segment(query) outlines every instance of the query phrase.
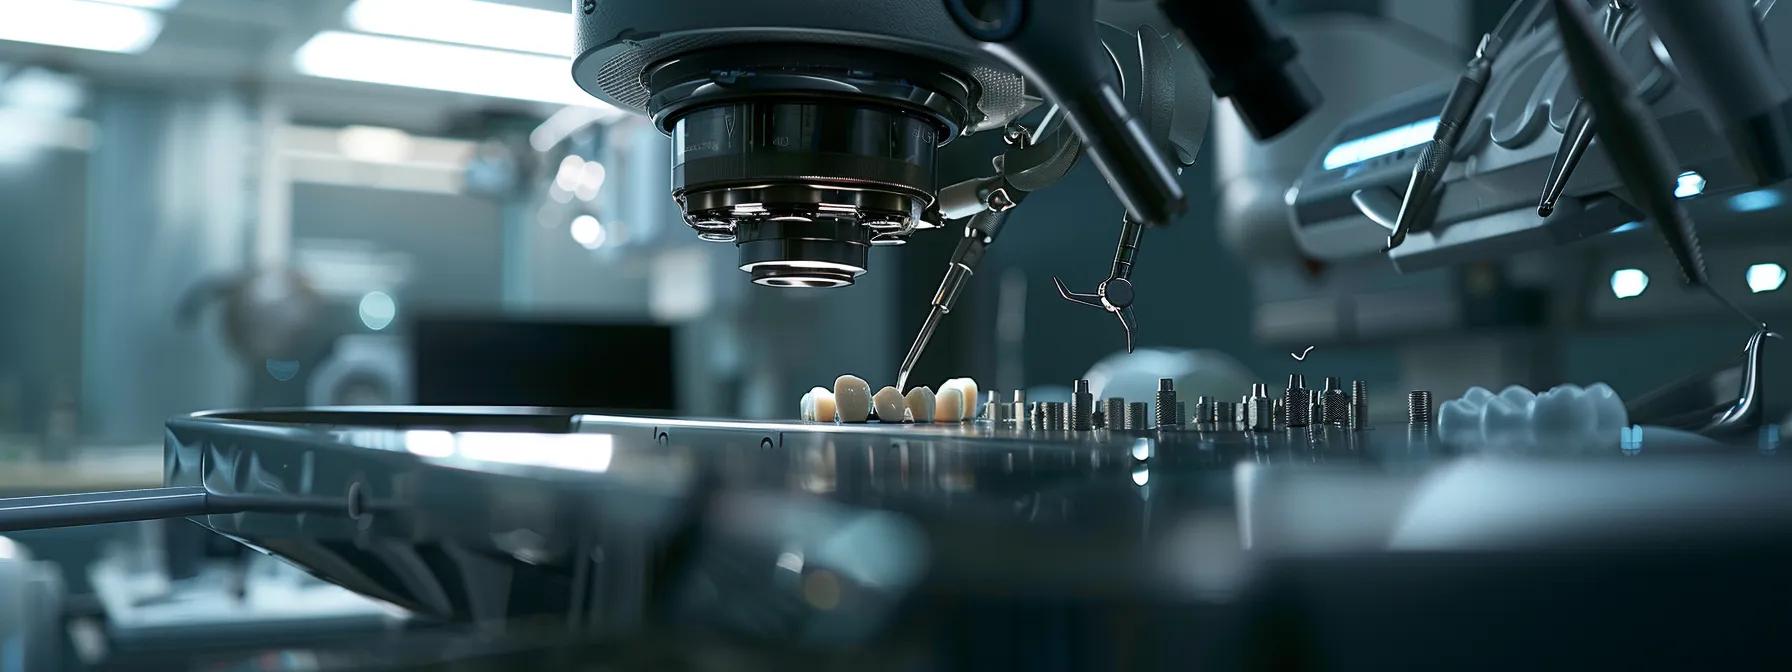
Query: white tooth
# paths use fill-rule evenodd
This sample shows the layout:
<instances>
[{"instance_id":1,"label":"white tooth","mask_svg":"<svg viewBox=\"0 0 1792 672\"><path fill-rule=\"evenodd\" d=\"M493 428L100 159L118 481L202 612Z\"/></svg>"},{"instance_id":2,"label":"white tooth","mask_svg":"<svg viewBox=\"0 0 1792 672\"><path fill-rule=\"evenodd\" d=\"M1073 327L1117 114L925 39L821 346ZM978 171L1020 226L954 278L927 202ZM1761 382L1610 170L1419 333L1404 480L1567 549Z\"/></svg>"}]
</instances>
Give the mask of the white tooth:
<instances>
[{"instance_id":1,"label":"white tooth","mask_svg":"<svg viewBox=\"0 0 1792 672\"><path fill-rule=\"evenodd\" d=\"M840 421L848 423L865 422L870 414L871 404L871 391L867 381L852 375L842 375L836 379L833 390Z\"/></svg>"},{"instance_id":2,"label":"white tooth","mask_svg":"<svg viewBox=\"0 0 1792 672\"><path fill-rule=\"evenodd\" d=\"M958 390L961 401L964 407L960 409L960 416L957 420L969 420L974 419L976 401L978 397L978 387L973 379L960 377L962 378L953 378L943 383L940 389L942 393L949 388Z\"/></svg>"},{"instance_id":3,"label":"white tooth","mask_svg":"<svg viewBox=\"0 0 1792 672\"><path fill-rule=\"evenodd\" d=\"M816 387L811 390L814 414L811 420L819 422L834 422L836 417L836 399L834 393L826 388Z\"/></svg>"},{"instance_id":4,"label":"white tooth","mask_svg":"<svg viewBox=\"0 0 1792 672\"><path fill-rule=\"evenodd\" d=\"M918 386L910 390L906 396L906 403L907 409L914 422L929 423L934 420L936 401L934 393L931 389L925 386Z\"/></svg>"},{"instance_id":5,"label":"white tooth","mask_svg":"<svg viewBox=\"0 0 1792 672\"><path fill-rule=\"evenodd\" d=\"M1470 401L1477 410L1482 407L1484 407L1488 400L1495 396L1491 391L1479 386L1473 386L1466 391L1462 397L1463 400Z\"/></svg>"},{"instance_id":6,"label":"white tooth","mask_svg":"<svg viewBox=\"0 0 1792 672\"><path fill-rule=\"evenodd\" d=\"M1519 385L1511 385L1500 392L1498 396L1515 406L1522 409L1528 407L1531 403L1535 401L1537 395L1529 389Z\"/></svg>"},{"instance_id":7,"label":"white tooth","mask_svg":"<svg viewBox=\"0 0 1792 672\"><path fill-rule=\"evenodd\" d=\"M1550 448L1554 452L1579 451L1594 439L1597 419L1592 399L1577 385L1561 385L1546 391L1537 397L1532 414L1534 435L1540 447Z\"/></svg>"},{"instance_id":8,"label":"white tooth","mask_svg":"<svg viewBox=\"0 0 1792 672\"><path fill-rule=\"evenodd\" d=\"M1438 410L1438 428L1440 436L1447 442L1457 445L1472 446L1481 438L1482 411L1486 402L1478 403L1469 399L1465 398L1445 402Z\"/></svg>"},{"instance_id":9,"label":"white tooth","mask_svg":"<svg viewBox=\"0 0 1792 672\"><path fill-rule=\"evenodd\" d=\"M956 386L947 387L943 385L935 400L935 412L933 418L935 422L959 422L962 418L962 394L960 388Z\"/></svg>"},{"instance_id":10,"label":"white tooth","mask_svg":"<svg viewBox=\"0 0 1792 672\"><path fill-rule=\"evenodd\" d=\"M1629 425L1627 411L1622 401L1611 387L1604 383L1596 383L1585 388L1586 395L1591 401L1596 419L1594 430L1601 446L1609 445L1618 439L1620 430Z\"/></svg>"},{"instance_id":11,"label":"white tooth","mask_svg":"<svg viewBox=\"0 0 1792 672\"><path fill-rule=\"evenodd\" d=\"M819 408L823 397L829 398L829 422L832 418L832 394L829 389L818 387L814 387L802 397L800 404L801 416L804 421L817 421L819 417Z\"/></svg>"},{"instance_id":12,"label":"white tooth","mask_svg":"<svg viewBox=\"0 0 1792 672\"><path fill-rule=\"evenodd\" d=\"M939 394L936 398L936 409L945 402L941 399L947 390L955 390L960 403L969 398L965 395L966 389L963 378L953 378L943 382L939 389ZM951 420L935 420L940 422L949 421L956 422L962 420L963 408L955 408ZM937 416L946 416L945 411L936 411Z\"/></svg>"},{"instance_id":13,"label":"white tooth","mask_svg":"<svg viewBox=\"0 0 1792 672\"><path fill-rule=\"evenodd\" d=\"M906 409L903 396L894 386L886 386L878 391L872 398L872 402L875 413L880 421L892 423L905 421L904 413Z\"/></svg>"},{"instance_id":14,"label":"white tooth","mask_svg":"<svg viewBox=\"0 0 1792 672\"><path fill-rule=\"evenodd\" d=\"M1501 449L1522 451L1527 450L1533 445L1530 424L1530 403L1522 406L1510 402L1504 392L1491 399L1483 410L1482 417L1482 437L1488 447Z\"/></svg>"},{"instance_id":15,"label":"white tooth","mask_svg":"<svg viewBox=\"0 0 1792 672\"><path fill-rule=\"evenodd\" d=\"M962 407L961 419L966 421L975 419L977 401L980 397L979 388L975 380L966 377L958 379L960 383L961 403Z\"/></svg>"}]
</instances>

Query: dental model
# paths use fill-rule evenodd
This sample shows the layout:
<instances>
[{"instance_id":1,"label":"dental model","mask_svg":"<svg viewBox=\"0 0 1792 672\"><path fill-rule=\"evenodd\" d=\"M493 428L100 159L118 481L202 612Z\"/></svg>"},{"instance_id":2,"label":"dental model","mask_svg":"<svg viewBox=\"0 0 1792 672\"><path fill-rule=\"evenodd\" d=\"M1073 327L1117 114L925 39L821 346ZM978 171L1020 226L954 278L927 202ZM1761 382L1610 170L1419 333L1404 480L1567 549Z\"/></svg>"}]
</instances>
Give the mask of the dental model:
<instances>
[{"instance_id":1,"label":"dental model","mask_svg":"<svg viewBox=\"0 0 1792 672\"><path fill-rule=\"evenodd\" d=\"M957 420L962 421L968 421L974 419L976 412L975 405L979 395L979 389L976 381L967 377L950 379L941 386L941 395L948 389L954 389L958 391L961 405L960 414Z\"/></svg>"},{"instance_id":2,"label":"dental model","mask_svg":"<svg viewBox=\"0 0 1792 672\"><path fill-rule=\"evenodd\" d=\"M962 421L964 413L963 408L965 404L960 387L951 385L951 380L947 385L943 386L935 400L935 407L933 417L934 422L942 423Z\"/></svg>"},{"instance_id":3,"label":"dental model","mask_svg":"<svg viewBox=\"0 0 1792 672\"><path fill-rule=\"evenodd\" d=\"M894 386L884 386L872 398L872 405L877 418L882 422L891 423L907 422L911 420L907 413L907 407L903 396Z\"/></svg>"},{"instance_id":4,"label":"dental model","mask_svg":"<svg viewBox=\"0 0 1792 672\"><path fill-rule=\"evenodd\" d=\"M908 392L905 399L908 413L914 422L925 423L934 422L936 406L936 399L933 390L925 386L918 386Z\"/></svg>"},{"instance_id":5,"label":"dental model","mask_svg":"<svg viewBox=\"0 0 1792 672\"><path fill-rule=\"evenodd\" d=\"M849 423L861 423L867 420L871 410L872 403L870 386L865 380L851 375L841 375L834 382L833 394L840 422Z\"/></svg>"},{"instance_id":6,"label":"dental model","mask_svg":"<svg viewBox=\"0 0 1792 672\"><path fill-rule=\"evenodd\" d=\"M1597 383L1584 388L1573 385L1560 385L1537 395L1523 386L1511 386L1497 394L1480 387L1471 388L1459 399L1445 402L1439 410L1438 430L1445 440L1458 446L1522 452L1543 450L1549 452L1570 452L1602 449L1618 443L1620 429L1628 426L1628 416L1622 402L1607 384Z\"/></svg>"},{"instance_id":7,"label":"dental model","mask_svg":"<svg viewBox=\"0 0 1792 672\"><path fill-rule=\"evenodd\" d=\"M834 393L826 388L814 387L801 398L800 405L800 411L801 419L805 421L824 422L834 422L836 414L836 406Z\"/></svg>"}]
</instances>

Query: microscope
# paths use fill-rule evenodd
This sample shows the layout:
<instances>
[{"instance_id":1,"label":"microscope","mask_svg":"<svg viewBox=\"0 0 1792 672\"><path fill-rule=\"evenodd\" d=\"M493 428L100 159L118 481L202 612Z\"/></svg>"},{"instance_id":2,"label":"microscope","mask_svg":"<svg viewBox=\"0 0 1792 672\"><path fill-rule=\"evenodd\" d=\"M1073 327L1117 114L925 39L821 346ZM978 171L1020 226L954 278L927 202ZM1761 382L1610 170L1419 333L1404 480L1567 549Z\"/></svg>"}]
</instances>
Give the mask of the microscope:
<instances>
[{"instance_id":1,"label":"microscope","mask_svg":"<svg viewBox=\"0 0 1792 672\"><path fill-rule=\"evenodd\" d=\"M1025 194L1052 185L1087 152L1126 209L1110 276L1092 292L1074 292L1058 281L1061 296L1117 316L1132 346L1134 328L1130 276L1142 228L1169 224L1186 206L1175 172L1195 161L1213 96L1229 99L1256 138L1274 137L1307 115L1320 102L1316 89L1295 61L1297 47L1253 0L1070 1L1008 0L869 0L841 3L783 0L750 3L578 0L572 5L578 28L573 77L585 91L624 110L648 116L673 142L671 194L698 238L737 246L739 267L756 284L773 287L842 287L868 271L869 247L901 244L952 219L966 223L930 311L897 377L900 389L930 337ZM1001 132L1006 149L992 160L993 174L952 185L936 184L936 158L955 138L980 132ZM1029 127L1019 120L1046 104L1041 121Z\"/></svg>"}]
</instances>

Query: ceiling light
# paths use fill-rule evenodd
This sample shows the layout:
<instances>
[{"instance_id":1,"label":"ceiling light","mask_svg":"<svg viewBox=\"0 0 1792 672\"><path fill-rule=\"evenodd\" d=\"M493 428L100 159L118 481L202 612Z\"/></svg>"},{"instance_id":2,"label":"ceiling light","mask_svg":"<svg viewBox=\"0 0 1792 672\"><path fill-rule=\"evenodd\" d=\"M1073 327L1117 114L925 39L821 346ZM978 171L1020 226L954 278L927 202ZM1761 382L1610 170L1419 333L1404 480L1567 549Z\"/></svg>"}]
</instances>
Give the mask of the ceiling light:
<instances>
[{"instance_id":1,"label":"ceiling light","mask_svg":"<svg viewBox=\"0 0 1792 672\"><path fill-rule=\"evenodd\" d=\"M1783 266L1773 263L1752 264L1746 271L1746 281L1752 293L1762 293L1778 290L1784 283L1787 277L1787 271Z\"/></svg>"},{"instance_id":2,"label":"ceiling light","mask_svg":"<svg viewBox=\"0 0 1792 672\"><path fill-rule=\"evenodd\" d=\"M1639 269L1627 268L1614 271L1610 277L1610 286L1613 293L1618 299L1628 299L1642 294L1646 289L1649 283L1649 279L1646 273Z\"/></svg>"},{"instance_id":3,"label":"ceiling light","mask_svg":"<svg viewBox=\"0 0 1792 672\"><path fill-rule=\"evenodd\" d=\"M582 158L576 155L568 155L562 159L556 174L553 184L561 190L569 194L577 187L580 174L583 168L584 162Z\"/></svg>"},{"instance_id":4,"label":"ceiling light","mask_svg":"<svg viewBox=\"0 0 1792 672\"><path fill-rule=\"evenodd\" d=\"M605 177L605 170L604 165L596 161L590 161L583 164L577 178L577 183L574 192L577 197L585 201L591 201L595 199Z\"/></svg>"},{"instance_id":5,"label":"ceiling light","mask_svg":"<svg viewBox=\"0 0 1792 672\"><path fill-rule=\"evenodd\" d=\"M546 152L578 131L596 123L606 123L625 115L621 111L614 108L599 108L576 106L563 108L552 115L531 132L529 139L531 146L537 151Z\"/></svg>"},{"instance_id":6,"label":"ceiling light","mask_svg":"<svg viewBox=\"0 0 1792 672\"><path fill-rule=\"evenodd\" d=\"M1687 198L1697 196L1703 193L1707 185L1706 179L1699 173L1695 171L1687 171L1680 174L1676 179L1674 194L1678 198Z\"/></svg>"},{"instance_id":7,"label":"ceiling light","mask_svg":"<svg viewBox=\"0 0 1792 672\"><path fill-rule=\"evenodd\" d=\"M348 26L359 31L552 55L570 58L573 54L574 23L569 13L479 0L357 0L345 10L344 19Z\"/></svg>"},{"instance_id":8,"label":"ceiling light","mask_svg":"<svg viewBox=\"0 0 1792 672\"><path fill-rule=\"evenodd\" d=\"M75 48L126 53L142 52L155 41L164 25L161 15L143 9L81 0L35 0L31 2L0 1L0 39Z\"/></svg>"},{"instance_id":9,"label":"ceiling light","mask_svg":"<svg viewBox=\"0 0 1792 672\"><path fill-rule=\"evenodd\" d=\"M596 107L609 107L579 89L572 81L569 62L564 58L337 31L324 31L315 35L294 53L294 67L303 75L497 97Z\"/></svg>"},{"instance_id":10,"label":"ceiling light","mask_svg":"<svg viewBox=\"0 0 1792 672\"><path fill-rule=\"evenodd\" d=\"M402 130L384 127L357 125L350 125L337 132L338 148L344 156L361 162L394 164L403 162L412 155L413 138Z\"/></svg>"},{"instance_id":11,"label":"ceiling light","mask_svg":"<svg viewBox=\"0 0 1792 672\"><path fill-rule=\"evenodd\" d=\"M588 250L594 250L602 246L606 240L607 234L602 224L593 216L587 214L576 217L570 224L570 234L574 241Z\"/></svg>"},{"instance_id":12,"label":"ceiling light","mask_svg":"<svg viewBox=\"0 0 1792 672\"><path fill-rule=\"evenodd\" d=\"M359 316L364 326L375 331L383 330L393 322L396 316L396 305L394 299L387 293L380 291L372 291L365 294L359 302L358 311Z\"/></svg>"},{"instance_id":13,"label":"ceiling light","mask_svg":"<svg viewBox=\"0 0 1792 672\"><path fill-rule=\"evenodd\" d=\"M98 0L110 4L121 5L156 10L166 10L170 9L179 3L179 0Z\"/></svg>"}]
</instances>

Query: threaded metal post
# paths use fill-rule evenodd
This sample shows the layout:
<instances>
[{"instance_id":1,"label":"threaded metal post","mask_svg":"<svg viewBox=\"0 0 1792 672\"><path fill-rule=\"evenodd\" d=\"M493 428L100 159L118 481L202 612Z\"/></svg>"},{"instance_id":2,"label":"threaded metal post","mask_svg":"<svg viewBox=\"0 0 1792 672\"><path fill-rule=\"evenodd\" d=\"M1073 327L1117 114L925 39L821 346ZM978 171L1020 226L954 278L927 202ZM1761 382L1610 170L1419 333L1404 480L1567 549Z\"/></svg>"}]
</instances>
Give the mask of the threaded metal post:
<instances>
[{"instance_id":1,"label":"threaded metal post","mask_svg":"<svg viewBox=\"0 0 1792 672\"><path fill-rule=\"evenodd\" d=\"M1048 428L1053 431L1063 431L1067 429L1069 425L1068 418L1068 404L1065 402L1048 402L1047 406L1048 422Z\"/></svg>"},{"instance_id":2,"label":"threaded metal post","mask_svg":"<svg viewBox=\"0 0 1792 672\"><path fill-rule=\"evenodd\" d=\"M1149 429L1148 422L1148 405L1143 402L1132 402L1127 404L1126 415L1126 430L1142 430Z\"/></svg>"},{"instance_id":3,"label":"threaded metal post","mask_svg":"<svg viewBox=\"0 0 1792 672\"><path fill-rule=\"evenodd\" d=\"M1283 410L1286 427L1304 427L1310 425L1311 413L1311 391L1304 388L1292 388L1285 391L1283 399Z\"/></svg>"},{"instance_id":4,"label":"threaded metal post","mask_svg":"<svg viewBox=\"0 0 1792 672\"><path fill-rule=\"evenodd\" d=\"M1367 396L1365 383L1360 380L1353 380L1351 387L1350 412L1348 422L1348 426L1353 429L1361 429L1367 426Z\"/></svg>"},{"instance_id":5,"label":"threaded metal post","mask_svg":"<svg viewBox=\"0 0 1792 672\"><path fill-rule=\"evenodd\" d=\"M1069 421L1072 429L1079 431L1087 431L1092 429L1093 396L1090 391L1090 382L1085 379L1077 379L1073 385L1073 392L1069 409Z\"/></svg>"},{"instance_id":6,"label":"threaded metal post","mask_svg":"<svg viewBox=\"0 0 1792 672\"><path fill-rule=\"evenodd\" d=\"M1430 391L1416 390L1409 393L1408 402L1409 426L1430 426L1433 421L1433 397Z\"/></svg>"},{"instance_id":7,"label":"threaded metal post","mask_svg":"<svg viewBox=\"0 0 1792 672\"><path fill-rule=\"evenodd\" d=\"M1177 394L1174 388L1174 381L1170 378L1160 378L1155 397L1155 422L1158 427L1165 427L1178 424L1176 420L1175 413Z\"/></svg>"},{"instance_id":8,"label":"threaded metal post","mask_svg":"<svg viewBox=\"0 0 1792 672\"><path fill-rule=\"evenodd\" d=\"M1127 428L1126 423L1127 416L1126 402L1120 397L1110 397L1103 402L1105 419L1109 429L1119 430Z\"/></svg>"}]
</instances>

